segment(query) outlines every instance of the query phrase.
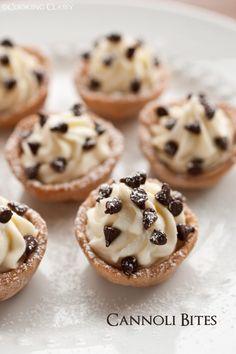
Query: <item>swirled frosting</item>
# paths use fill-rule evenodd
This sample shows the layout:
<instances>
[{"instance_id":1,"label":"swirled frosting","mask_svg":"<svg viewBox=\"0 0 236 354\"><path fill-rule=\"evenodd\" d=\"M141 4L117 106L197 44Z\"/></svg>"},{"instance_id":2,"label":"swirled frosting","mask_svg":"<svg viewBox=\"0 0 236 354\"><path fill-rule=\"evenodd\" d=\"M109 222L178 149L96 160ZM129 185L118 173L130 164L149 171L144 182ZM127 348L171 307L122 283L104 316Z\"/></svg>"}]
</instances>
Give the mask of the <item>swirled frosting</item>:
<instances>
[{"instance_id":1,"label":"swirled frosting","mask_svg":"<svg viewBox=\"0 0 236 354\"><path fill-rule=\"evenodd\" d=\"M45 184L54 184L68 182L72 181L84 175L108 158L110 154L110 139L107 131L91 117L90 113L84 110L81 104L76 104L71 111L47 115L39 114L39 119L33 127L31 134L22 141L22 163L25 169L26 174L29 179L37 179Z\"/></svg>"},{"instance_id":2,"label":"swirled frosting","mask_svg":"<svg viewBox=\"0 0 236 354\"><path fill-rule=\"evenodd\" d=\"M97 41L93 50L89 53L85 53L83 57L87 60L88 68L89 88L93 90L98 90L108 94L116 92L123 93L136 93L151 89L157 84L160 77L160 69L159 62L150 49L141 41L128 36L122 36L118 34L111 34Z\"/></svg>"},{"instance_id":3,"label":"swirled frosting","mask_svg":"<svg viewBox=\"0 0 236 354\"><path fill-rule=\"evenodd\" d=\"M8 271L17 268L20 260L25 253L27 249L27 244L26 240L30 237L34 237L37 235L37 231L33 224L25 218L23 217L23 213L26 211L25 206L22 206L17 203L10 203L6 200L0 196L0 273Z\"/></svg>"},{"instance_id":4,"label":"swirled frosting","mask_svg":"<svg viewBox=\"0 0 236 354\"><path fill-rule=\"evenodd\" d=\"M152 143L159 157L163 161L173 170L182 173L188 173L196 176L205 170L209 170L225 161L230 155L233 146L234 132L232 121L225 111L210 104L207 100L205 95L191 95L182 103L164 107L158 107L155 112L159 119L157 123L151 126L152 137Z\"/></svg>"},{"instance_id":5,"label":"swirled frosting","mask_svg":"<svg viewBox=\"0 0 236 354\"><path fill-rule=\"evenodd\" d=\"M185 230L187 230L182 198L177 192L172 192L167 184L162 184L156 181L146 180L146 175L138 172L135 176L122 178L119 183L113 183L110 185L102 185L95 206L87 211L87 236L91 247L97 255L111 265L121 266L125 273L128 273L124 265L128 259L135 259L138 265L146 267L167 257L175 250L178 237L178 225L184 225Z\"/></svg>"},{"instance_id":6,"label":"swirled frosting","mask_svg":"<svg viewBox=\"0 0 236 354\"><path fill-rule=\"evenodd\" d=\"M7 115L10 113L14 112L28 104L37 97L42 83L44 79L44 70L37 57L21 47L13 45L13 43L8 40L3 40L0 44L0 115Z\"/></svg>"}]
</instances>

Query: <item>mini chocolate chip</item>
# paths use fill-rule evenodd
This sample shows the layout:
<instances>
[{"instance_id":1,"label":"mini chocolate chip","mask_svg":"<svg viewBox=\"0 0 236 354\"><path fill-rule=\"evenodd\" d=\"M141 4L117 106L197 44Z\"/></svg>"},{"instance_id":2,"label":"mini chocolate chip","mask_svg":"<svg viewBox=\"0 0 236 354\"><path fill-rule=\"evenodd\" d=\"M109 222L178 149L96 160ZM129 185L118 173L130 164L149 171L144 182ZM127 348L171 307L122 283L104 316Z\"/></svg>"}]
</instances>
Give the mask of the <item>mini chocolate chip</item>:
<instances>
[{"instance_id":1,"label":"mini chocolate chip","mask_svg":"<svg viewBox=\"0 0 236 354\"><path fill-rule=\"evenodd\" d=\"M155 196L155 199L160 203L165 206L168 206L171 200L171 191L170 187L167 183L163 183L161 190L162 191L157 192Z\"/></svg>"},{"instance_id":2,"label":"mini chocolate chip","mask_svg":"<svg viewBox=\"0 0 236 354\"><path fill-rule=\"evenodd\" d=\"M7 205L11 210L20 216L24 216L24 215L28 209L28 207L26 205L18 203L19 202L9 202Z\"/></svg>"},{"instance_id":3,"label":"mini chocolate chip","mask_svg":"<svg viewBox=\"0 0 236 354\"><path fill-rule=\"evenodd\" d=\"M39 123L42 128L44 126L46 122L48 117L47 116L47 115L41 112L36 113L38 114L39 119Z\"/></svg>"},{"instance_id":4,"label":"mini chocolate chip","mask_svg":"<svg viewBox=\"0 0 236 354\"><path fill-rule=\"evenodd\" d=\"M27 258L36 250L38 246L38 242L35 237L34 237L31 235L25 235L24 237L26 245L25 254L26 258Z\"/></svg>"},{"instance_id":5,"label":"mini chocolate chip","mask_svg":"<svg viewBox=\"0 0 236 354\"><path fill-rule=\"evenodd\" d=\"M185 202L186 200L186 199L183 195L183 194L178 191L172 191L171 194L172 199L178 200L182 202Z\"/></svg>"},{"instance_id":6,"label":"mini chocolate chip","mask_svg":"<svg viewBox=\"0 0 236 354\"><path fill-rule=\"evenodd\" d=\"M122 202L119 198L115 197L113 199L106 202L106 207L105 214L110 214L110 215L118 213L122 208Z\"/></svg>"},{"instance_id":7,"label":"mini chocolate chip","mask_svg":"<svg viewBox=\"0 0 236 354\"><path fill-rule=\"evenodd\" d=\"M50 163L51 168L56 172L59 173L63 173L65 171L67 163L66 159L63 157L59 157L57 158Z\"/></svg>"},{"instance_id":8,"label":"mini chocolate chip","mask_svg":"<svg viewBox=\"0 0 236 354\"><path fill-rule=\"evenodd\" d=\"M13 42L9 39L3 39L0 44L3 46L8 47L14 47L14 46Z\"/></svg>"},{"instance_id":9,"label":"mini chocolate chip","mask_svg":"<svg viewBox=\"0 0 236 354\"><path fill-rule=\"evenodd\" d=\"M74 104L71 108L71 110L75 116L80 116L84 113L83 112L85 109L84 105L81 103L78 103Z\"/></svg>"},{"instance_id":10,"label":"mini chocolate chip","mask_svg":"<svg viewBox=\"0 0 236 354\"><path fill-rule=\"evenodd\" d=\"M140 80L136 78L136 79L133 80L130 85L130 90L134 93L138 93L140 91L141 87L141 82Z\"/></svg>"},{"instance_id":11,"label":"mini chocolate chip","mask_svg":"<svg viewBox=\"0 0 236 354\"><path fill-rule=\"evenodd\" d=\"M100 135L101 135L105 133L106 131L106 129L100 124L96 122L95 123L95 130L99 136Z\"/></svg>"},{"instance_id":12,"label":"mini chocolate chip","mask_svg":"<svg viewBox=\"0 0 236 354\"><path fill-rule=\"evenodd\" d=\"M82 53L81 55L82 59L87 60L89 60L91 56L90 52L87 51L87 52Z\"/></svg>"},{"instance_id":13,"label":"mini chocolate chip","mask_svg":"<svg viewBox=\"0 0 236 354\"><path fill-rule=\"evenodd\" d=\"M218 148L224 151L228 149L228 138L226 137L216 137L214 140L215 143Z\"/></svg>"},{"instance_id":14,"label":"mini chocolate chip","mask_svg":"<svg viewBox=\"0 0 236 354\"><path fill-rule=\"evenodd\" d=\"M115 227L108 226L104 226L104 232L106 247L109 247L112 242L121 234L121 230Z\"/></svg>"},{"instance_id":15,"label":"mini chocolate chip","mask_svg":"<svg viewBox=\"0 0 236 354\"><path fill-rule=\"evenodd\" d=\"M176 119L172 118L168 118L168 119L165 123L165 128L169 130L172 130L176 124Z\"/></svg>"},{"instance_id":16,"label":"mini chocolate chip","mask_svg":"<svg viewBox=\"0 0 236 354\"><path fill-rule=\"evenodd\" d=\"M125 275L129 276L137 271L138 267L138 263L136 257L132 256L128 256L128 257L123 258L121 262L121 266L122 270Z\"/></svg>"},{"instance_id":17,"label":"mini chocolate chip","mask_svg":"<svg viewBox=\"0 0 236 354\"><path fill-rule=\"evenodd\" d=\"M178 231L177 235L178 239L182 241L186 241L189 234L194 232L195 230L195 229L192 225L178 224L177 227L177 233Z\"/></svg>"},{"instance_id":18,"label":"mini chocolate chip","mask_svg":"<svg viewBox=\"0 0 236 354\"><path fill-rule=\"evenodd\" d=\"M177 142L176 142L172 140L165 142L164 149L165 153L172 157L173 156L175 155L178 149L178 145Z\"/></svg>"},{"instance_id":19,"label":"mini chocolate chip","mask_svg":"<svg viewBox=\"0 0 236 354\"><path fill-rule=\"evenodd\" d=\"M111 66L114 60L114 57L110 56L108 56L104 58L102 62L103 62L103 65L108 67Z\"/></svg>"},{"instance_id":20,"label":"mini chocolate chip","mask_svg":"<svg viewBox=\"0 0 236 354\"><path fill-rule=\"evenodd\" d=\"M1 206L0 207L0 223L6 224L7 223L10 221L13 214L11 210L5 207Z\"/></svg>"},{"instance_id":21,"label":"mini chocolate chip","mask_svg":"<svg viewBox=\"0 0 236 354\"><path fill-rule=\"evenodd\" d=\"M37 179L38 174L40 166L40 164L36 164L36 165L29 167L25 168L25 174L27 178L31 180L36 179Z\"/></svg>"},{"instance_id":22,"label":"mini chocolate chip","mask_svg":"<svg viewBox=\"0 0 236 354\"><path fill-rule=\"evenodd\" d=\"M175 217L179 215L180 215L183 210L183 203L179 200L173 200L169 203L168 208L168 209L174 217Z\"/></svg>"},{"instance_id":23,"label":"mini chocolate chip","mask_svg":"<svg viewBox=\"0 0 236 354\"><path fill-rule=\"evenodd\" d=\"M156 108L155 111L156 115L160 118L164 116L168 116L169 114L168 109L163 106L160 106Z\"/></svg>"},{"instance_id":24,"label":"mini chocolate chip","mask_svg":"<svg viewBox=\"0 0 236 354\"><path fill-rule=\"evenodd\" d=\"M157 57L154 57L153 61L153 65L157 67L160 65L160 62Z\"/></svg>"},{"instance_id":25,"label":"mini chocolate chip","mask_svg":"<svg viewBox=\"0 0 236 354\"><path fill-rule=\"evenodd\" d=\"M122 178L120 180L121 183L125 183L128 186L132 188L137 188L141 186L139 185L145 184L146 180L147 177L145 172L137 172L134 176L130 176Z\"/></svg>"},{"instance_id":26,"label":"mini chocolate chip","mask_svg":"<svg viewBox=\"0 0 236 354\"><path fill-rule=\"evenodd\" d=\"M64 134L67 133L68 129L68 125L65 123L59 123L59 124L49 129L53 132L57 132L62 133Z\"/></svg>"},{"instance_id":27,"label":"mini chocolate chip","mask_svg":"<svg viewBox=\"0 0 236 354\"><path fill-rule=\"evenodd\" d=\"M130 196L131 201L135 204L138 208L143 209L145 208L145 203L148 198L147 194L145 190L141 188L134 188L131 193Z\"/></svg>"},{"instance_id":28,"label":"mini chocolate chip","mask_svg":"<svg viewBox=\"0 0 236 354\"><path fill-rule=\"evenodd\" d=\"M165 233L160 231L161 230L154 230L152 233L151 237L150 238L150 242L156 245L160 245L158 246L165 245L167 242L167 237Z\"/></svg>"},{"instance_id":29,"label":"mini chocolate chip","mask_svg":"<svg viewBox=\"0 0 236 354\"><path fill-rule=\"evenodd\" d=\"M207 102L206 97L204 94L199 94L199 98L201 103L204 108L206 116L209 120L213 119L216 111L215 107L212 106Z\"/></svg>"},{"instance_id":30,"label":"mini chocolate chip","mask_svg":"<svg viewBox=\"0 0 236 354\"><path fill-rule=\"evenodd\" d=\"M33 155L37 155L37 153L41 145L40 143L36 142L28 142L28 145Z\"/></svg>"},{"instance_id":31,"label":"mini chocolate chip","mask_svg":"<svg viewBox=\"0 0 236 354\"><path fill-rule=\"evenodd\" d=\"M196 158L192 160L188 163L187 168L188 173L193 176L196 176L202 173L203 171L203 159L199 158Z\"/></svg>"},{"instance_id":32,"label":"mini chocolate chip","mask_svg":"<svg viewBox=\"0 0 236 354\"><path fill-rule=\"evenodd\" d=\"M5 66L9 65L10 61L9 57L7 56L9 55L4 55L6 54L0 56L0 63L4 66Z\"/></svg>"},{"instance_id":33,"label":"mini chocolate chip","mask_svg":"<svg viewBox=\"0 0 236 354\"><path fill-rule=\"evenodd\" d=\"M143 225L146 231L151 225L153 225L154 224L158 217L155 210L152 208L147 208L149 209L145 209L143 213L143 220L142 218Z\"/></svg>"},{"instance_id":34,"label":"mini chocolate chip","mask_svg":"<svg viewBox=\"0 0 236 354\"><path fill-rule=\"evenodd\" d=\"M9 79L8 79L4 81L4 85L5 89L10 90L14 89L15 88L17 83L16 79L12 78L11 78Z\"/></svg>"},{"instance_id":35,"label":"mini chocolate chip","mask_svg":"<svg viewBox=\"0 0 236 354\"><path fill-rule=\"evenodd\" d=\"M117 43L121 41L122 37L120 34L114 33L110 33L112 34L109 34L106 38L110 41L114 43Z\"/></svg>"},{"instance_id":36,"label":"mini chocolate chip","mask_svg":"<svg viewBox=\"0 0 236 354\"><path fill-rule=\"evenodd\" d=\"M92 138L88 137L87 137L83 145L83 150L87 151L90 150L96 146L96 140Z\"/></svg>"},{"instance_id":37,"label":"mini chocolate chip","mask_svg":"<svg viewBox=\"0 0 236 354\"><path fill-rule=\"evenodd\" d=\"M89 89L94 91L98 90L101 86L100 80L99 82L97 79L91 78L89 82Z\"/></svg>"},{"instance_id":38,"label":"mini chocolate chip","mask_svg":"<svg viewBox=\"0 0 236 354\"><path fill-rule=\"evenodd\" d=\"M102 184L100 188L99 189L98 194L98 198L96 200L97 202L101 202L99 201L105 198L107 198L111 195L112 191L112 187L108 184Z\"/></svg>"},{"instance_id":39,"label":"mini chocolate chip","mask_svg":"<svg viewBox=\"0 0 236 354\"><path fill-rule=\"evenodd\" d=\"M195 121L189 124L186 124L184 127L186 130L192 133L197 135L201 133L201 126L199 121L197 120L195 120Z\"/></svg>"},{"instance_id":40,"label":"mini chocolate chip","mask_svg":"<svg viewBox=\"0 0 236 354\"><path fill-rule=\"evenodd\" d=\"M35 77L39 85L41 85L44 79L44 73L41 71L33 70L33 74Z\"/></svg>"},{"instance_id":41,"label":"mini chocolate chip","mask_svg":"<svg viewBox=\"0 0 236 354\"><path fill-rule=\"evenodd\" d=\"M137 48L136 46L132 47L127 48L125 55L127 59L131 60L134 56L135 52Z\"/></svg>"}]
</instances>

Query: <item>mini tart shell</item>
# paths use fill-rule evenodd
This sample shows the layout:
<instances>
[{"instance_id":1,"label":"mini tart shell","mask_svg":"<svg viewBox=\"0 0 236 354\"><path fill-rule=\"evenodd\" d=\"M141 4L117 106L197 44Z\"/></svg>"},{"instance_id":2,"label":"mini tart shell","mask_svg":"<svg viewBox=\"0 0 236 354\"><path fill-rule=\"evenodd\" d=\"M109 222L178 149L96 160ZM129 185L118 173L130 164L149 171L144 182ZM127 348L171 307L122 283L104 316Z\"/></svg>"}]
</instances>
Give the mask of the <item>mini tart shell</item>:
<instances>
[{"instance_id":1,"label":"mini tart shell","mask_svg":"<svg viewBox=\"0 0 236 354\"><path fill-rule=\"evenodd\" d=\"M158 123L158 117L154 113L154 109L158 107L157 102L151 102L141 111L139 121L139 141L142 152L149 161L151 167L156 175L159 179L168 183L173 187L183 189L196 190L210 187L214 185L232 168L236 161L236 109L224 103L218 105L218 107L224 110L232 120L235 132L234 137L234 145L231 156L228 159L212 169L213 170L206 171L196 176L192 176L188 174L182 174L172 170L164 163L160 160L152 144L152 135L150 131L150 126L155 123ZM183 100L171 104L174 105L183 103Z\"/></svg>"},{"instance_id":2,"label":"mini tart shell","mask_svg":"<svg viewBox=\"0 0 236 354\"><path fill-rule=\"evenodd\" d=\"M110 176L123 150L123 136L112 124L101 119L91 113L91 115L97 123L101 124L108 132L110 139L110 156L103 162L94 168L85 175L70 182L57 184L44 184L37 180L29 180L25 175L24 168L21 162L21 142L24 135L31 131L38 118L36 114L26 118L19 122L8 141L5 150L6 158L10 166L12 171L16 177L32 195L42 200L49 201L67 201L72 200L81 201L86 198L90 191L106 181Z\"/></svg>"},{"instance_id":3,"label":"mini tart shell","mask_svg":"<svg viewBox=\"0 0 236 354\"><path fill-rule=\"evenodd\" d=\"M24 216L27 219L34 225L38 232L37 236L35 238L37 239L38 243L37 249L32 253L30 255L25 262L21 262L17 268L4 273L0 273L0 302L8 299L15 295L22 289L26 286L37 269L43 257L46 250L48 233L46 224L39 214L30 208L29 207Z\"/></svg>"},{"instance_id":4,"label":"mini tart shell","mask_svg":"<svg viewBox=\"0 0 236 354\"><path fill-rule=\"evenodd\" d=\"M102 92L90 90L87 86L87 79L88 65L85 60L81 59L76 69L75 76L75 85L78 92L87 105L92 110L100 116L112 121L121 121L136 117L142 108L149 102L159 97L165 89L169 81L169 72L164 66L160 66L160 71L161 77L159 82L151 89L146 93L138 93L118 94L114 93L109 95Z\"/></svg>"},{"instance_id":5,"label":"mini tart shell","mask_svg":"<svg viewBox=\"0 0 236 354\"><path fill-rule=\"evenodd\" d=\"M86 234L87 216L87 211L95 205L98 194L98 189L91 193L84 203L80 206L75 223L75 234L78 241L89 262L98 273L105 278L110 281L117 284L136 287L146 287L158 284L168 279L171 275L188 255L196 243L198 235L198 222L196 217L186 205L184 205L185 216L186 218L186 223L195 227L195 231L193 233L189 234L186 241L178 241L175 251L168 257L148 267L140 267L137 272L129 276L125 275L121 270L109 264L99 257L91 248ZM156 182L156 179L149 179L150 182Z\"/></svg>"},{"instance_id":6,"label":"mini tart shell","mask_svg":"<svg viewBox=\"0 0 236 354\"><path fill-rule=\"evenodd\" d=\"M22 48L29 53L38 58L39 61L45 70L45 77L37 96L26 105L13 112L8 115L0 115L0 128L6 128L11 127L15 125L23 118L30 115L35 113L41 109L46 99L48 94L49 72L49 67L50 67L48 58L36 49L32 47L27 47L23 46Z\"/></svg>"}]
</instances>

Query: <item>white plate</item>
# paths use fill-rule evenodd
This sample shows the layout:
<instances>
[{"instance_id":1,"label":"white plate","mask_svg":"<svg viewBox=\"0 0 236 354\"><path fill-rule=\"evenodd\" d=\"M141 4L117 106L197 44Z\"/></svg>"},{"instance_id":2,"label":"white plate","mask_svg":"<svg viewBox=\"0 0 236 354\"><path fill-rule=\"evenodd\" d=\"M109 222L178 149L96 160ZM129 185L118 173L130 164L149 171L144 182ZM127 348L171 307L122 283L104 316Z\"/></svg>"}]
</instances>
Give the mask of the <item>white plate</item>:
<instances>
[{"instance_id":1,"label":"white plate","mask_svg":"<svg viewBox=\"0 0 236 354\"><path fill-rule=\"evenodd\" d=\"M49 230L49 241L47 253L37 273L29 285L15 298L0 304L0 353L90 353L94 354L143 353L220 353L235 353L236 288L235 279L236 256L235 218L236 194L235 182L236 174L235 168L218 186L207 191L188 194L190 205L199 216L201 233L196 249L169 281L159 286L148 289L135 289L112 285L95 274L77 245L73 233L73 221L78 207L77 203L51 205L38 202L27 194L11 174L3 156L3 146L9 133L0 132L0 194L27 203L40 212L47 222ZM115 30L122 30L147 39L169 60L175 75L173 85L165 98L194 90L206 90L215 97L233 100L236 86L236 59L236 26L234 22L207 12L195 11L191 8L167 3L151 3L136 6L89 3L73 5L73 11L0 11L0 24L1 36L8 35L19 41L43 45L52 57L55 67L48 107L55 110L66 109L76 100L71 79L73 58L79 49L99 34ZM126 136L126 148L124 156L114 173L117 177L147 166L136 144L136 122L130 122L120 127ZM127 326L109 327L106 322L106 316L114 311L121 315L176 315L177 326ZM182 312L194 315L217 315L217 326L196 326L180 327L179 318Z\"/></svg>"}]
</instances>

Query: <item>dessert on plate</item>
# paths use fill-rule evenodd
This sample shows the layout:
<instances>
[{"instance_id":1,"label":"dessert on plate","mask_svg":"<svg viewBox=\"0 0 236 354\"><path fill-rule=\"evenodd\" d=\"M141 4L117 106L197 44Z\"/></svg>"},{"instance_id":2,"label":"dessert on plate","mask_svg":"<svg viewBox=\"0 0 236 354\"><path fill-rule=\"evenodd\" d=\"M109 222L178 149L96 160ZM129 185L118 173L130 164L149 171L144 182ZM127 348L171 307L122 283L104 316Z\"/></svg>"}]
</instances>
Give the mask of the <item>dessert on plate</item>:
<instances>
[{"instance_id":1,"label":"dessert on plate","mask_svg":"<svg viewBox=\"0 0 236 354\"><path fill-rule=\"evenodd\" d=\"M236 109L225 103L213 104L209 101L205 94L193 95L191 94L185 99L165 105L154 102L147 105L140 114L139 130L140 146L144 154L149 161L157 177L173 186L180 188L195 189L205 188L217 183L224 174L231 169L235 162L236 156Z\"/></svg>"},{"instance_id":2,"label":"dessert on plate","mask_svg":"<svg viewBox=\"0 0 236 354\"><path fill-rule=\"evenodd\" d=\"M47 228L45 223L39 214L25 205L15 202L11 202L0 196L0 302L13 296L21 290L29 281L37 269L42 259L46 249L47 241Z\"/></svg>"},{"instance_id":3,"label":"dessert on plate","mask_svg":"<svg viewBox=\"0 0 236 354\"><path fill-rule=\"evenodd\" d=\"M198 225L196 217L186 204L183 196L178 192L171 190L168 184L162 183L155 179L147 179L145 172L139 172L132 176L121 178L119 182L110 182L102 185L96 190L92 192L79 209L75 224L75 231L77 239L88 260L98 273L110 281L119 284L140 287L150 286L162 282L170 276L188 255L197 241Z\"/></svg>"},{"instance_id":4,"label":"dessert on plate","mask_svg":"<svg viewBox=\"0 0 236 354\"><path fill-rule=\"evenodd\" d=\"M42 106L47 96L48 86L48 79L49 65L48 60L38 49L14 44L10 39L3 39L0 43L0 127L9 127L15 125L18 121L26 116L37 112Z\"/></svg>"},{"instance_id":5,"label":"dessert on plate","mask_svg":"<svg viewBox=\"0 0 236 354\"><path fill-rule=\"evenodd\" d=\"M163 91L167 84L169 76L168 71L151 50L143 41L127 36L116 33L112 33L97 40L94 45L93 49L89 52L83 53L78 64L75 75L75 84L80 95L89 107L95 112L106 119L115 120L122 120L136 116L146 103L158 97Z\"/></svg>"},{"instance_id":6,"label":"dessert on plate","mask_svg":"<svg viewBox=\"0 0 236 354\"><path fill-rule=\"evenodd\" d=\"M12 170L16 177L22 182L26 189L34 195L41 199L49 201L78 200L83 200L91 190L95 188L109 178L123 150L123 135L110 123L101 119L93 113L88 111L82 103L77 103L69 110L65 112L53 113L39 113L31 116L19 122L8 141L6 147L6 156Z\"/></svg>"}]
</instances>

